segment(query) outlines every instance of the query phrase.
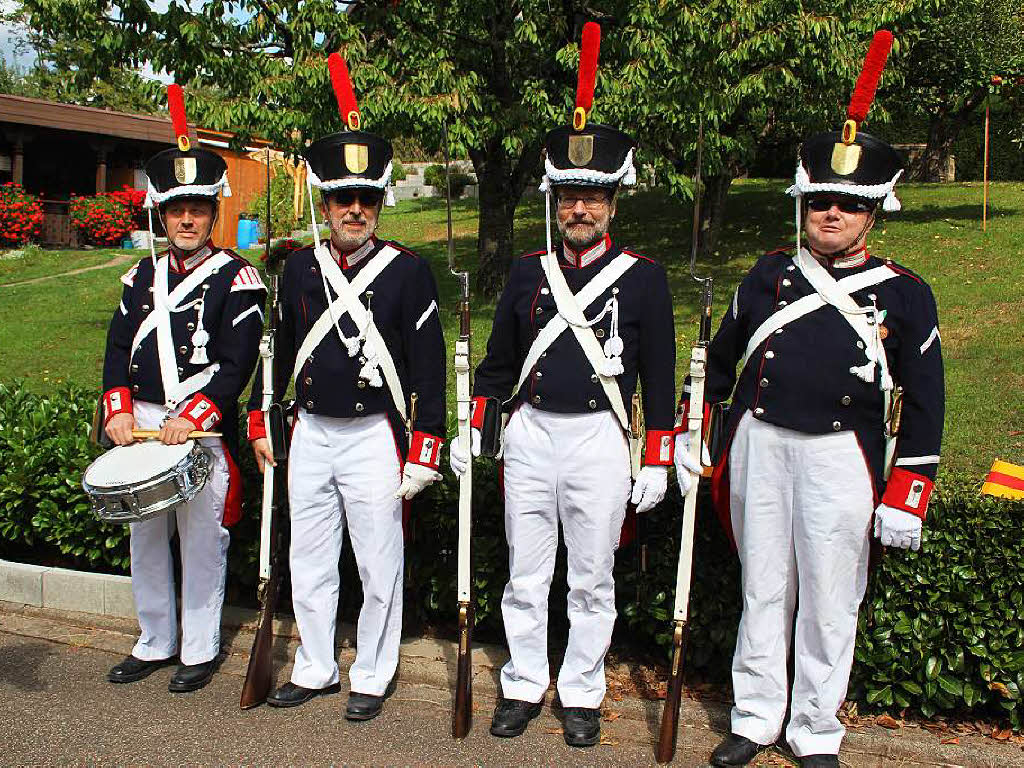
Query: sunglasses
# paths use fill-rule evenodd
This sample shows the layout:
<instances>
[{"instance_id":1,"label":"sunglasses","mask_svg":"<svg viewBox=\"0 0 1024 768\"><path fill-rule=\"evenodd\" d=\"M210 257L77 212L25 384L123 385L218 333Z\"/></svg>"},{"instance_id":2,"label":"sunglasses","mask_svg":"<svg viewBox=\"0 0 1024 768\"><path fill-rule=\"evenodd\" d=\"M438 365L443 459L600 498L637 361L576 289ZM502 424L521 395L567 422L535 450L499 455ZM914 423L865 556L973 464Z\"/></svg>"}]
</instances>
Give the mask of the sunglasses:
<instances>
[{"instance_id":1,"label":"sunglasses","mask_svg":"<svg viewBox=\"0 0 1024 768\"><path fill-rule=\"evenodd\" d=\"M863 200L844 196L842 197L812 197L807 199L807 205L808 209L816 212L825 212L831 209L832 206L836 206L841 211L848 214L865 213L871 213L874 209L874 204Z\"/></svg>"},{"instance_id":2,"label":"sunglasses","mask_svg":"<svg viewBox=\"0 0 1024 768\"><path fill-rule=\"evenodd\" d=\"M359 201L360 207L374 207L381 203L383 199L383 193L377 190L357 189L341 189L331 193L330 198L338 205L344 207L348 207Z\"/></svg>"}]
</instances>

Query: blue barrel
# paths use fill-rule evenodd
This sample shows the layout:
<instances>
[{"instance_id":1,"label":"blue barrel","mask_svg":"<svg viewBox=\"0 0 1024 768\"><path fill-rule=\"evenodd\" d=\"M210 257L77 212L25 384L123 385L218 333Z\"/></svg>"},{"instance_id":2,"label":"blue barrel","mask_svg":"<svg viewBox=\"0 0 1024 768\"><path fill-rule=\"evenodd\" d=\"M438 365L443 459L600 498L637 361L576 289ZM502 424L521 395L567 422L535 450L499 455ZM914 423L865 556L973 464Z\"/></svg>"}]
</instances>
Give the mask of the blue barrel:
<instances>
[{"instance_id":1,"label":"blue barrel","mask_svg":"<svg viewBox=\"0 0 1024 768\"><path fill-rule=\"evenodd\" d=\"M248 249L252 245L253 239L253 225L255 222L247 218L243 218L240 216L238 224L237 235L237 246L238 250Z\"/></svg>"}]
</instances>

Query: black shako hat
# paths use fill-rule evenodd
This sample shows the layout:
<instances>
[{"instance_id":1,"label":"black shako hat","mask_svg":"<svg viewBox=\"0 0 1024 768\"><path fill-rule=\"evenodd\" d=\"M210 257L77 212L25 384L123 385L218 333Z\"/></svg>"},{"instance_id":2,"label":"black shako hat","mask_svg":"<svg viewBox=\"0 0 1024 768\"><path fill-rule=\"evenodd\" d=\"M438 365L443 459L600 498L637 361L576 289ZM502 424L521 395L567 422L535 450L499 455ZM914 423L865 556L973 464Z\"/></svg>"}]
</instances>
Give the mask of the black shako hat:
<instances>
[{"instance_id":1,"label":"black shako hat","mask_svg":"<svg viewBox=\"0 0 1024 768\"><path fill-rule=\"evenodd\" d=\"M391 143L384 138L360 129L361 121L357 102L346 63L338 53L332 53L328 58L328 68L339 111L347 130L320 138L309 146L304 153L310 175L310 183L325 193L344 188L369 188L384 191L387 205L394 205L391 184L393 149Z\"/></svg>"},{"instance_id":2,"label":"black shako hat","mask_svg":"<svg viewBox=\"0 0 1024 768\"><path fill-rule=\"evenodd\" d=\"M542 191L561 185L585 185L614 189L620 184L636 184L636 175L633 161L634 139L618 129L598 124L588 124L587 117L592 107L600 42L600 25L589 21L583 28L576 100L571 126L563 126L550 131L545 138L545 171L541 186Z\"/></svg>"},{"instance_id":3,"label":"black shako hat","mask_svg":"<svg viewBox=\"0 0 1024 768\"><path fill-rule=\"evenodd\" d=\"M903 160L894 148L880 139L858 130L867 115L893 42L892 33L881 29L874 36L847 110L847 119L842 130L819 133L805 140L799 149L797 169L794 183L786 192L795 197L818 193L843 194L875 201L881 200L884 211L898 211L902 207L893 190L903 171Z\"/></svg>"},{"instance_id":4,"label":"black shako hat","mask_svg":"<svg viewBox=\"0 0 1024 768\"><path fill-rule=\"evenodd\" d=\"M168 105L178 147L157 152L146 164L144 170L148 179L146 207L160 206L173 199L187 197L207 198L216 204L221 193L226 197L231 195L227 177L227 165L223 158L208 150L191 147L185 111L183 90L180 85L172 84L168 86Z\"/></svg>"}]
</instances>

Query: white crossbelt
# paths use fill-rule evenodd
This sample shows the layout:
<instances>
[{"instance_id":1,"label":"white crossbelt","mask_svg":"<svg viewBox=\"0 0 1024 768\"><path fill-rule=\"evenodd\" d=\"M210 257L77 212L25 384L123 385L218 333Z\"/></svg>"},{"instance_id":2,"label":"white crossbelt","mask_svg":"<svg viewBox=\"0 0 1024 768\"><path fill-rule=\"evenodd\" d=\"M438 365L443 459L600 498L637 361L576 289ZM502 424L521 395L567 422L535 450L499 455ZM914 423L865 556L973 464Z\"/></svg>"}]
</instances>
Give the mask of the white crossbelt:
<instances>
[{"instance_id":1,"label":"white crossbelt","mask_svg":"<svg viewBox=\"0 0 1024 768\"><path fill-rule=\"evenodd\" d=\"M150 332L157 331L157 349L165 400L165 407L172 410L185 399L207 385L221 367L216 361L184 381L179 381L171 324L171 312L177 310L182 301L216 271L230 262L233 257L221 251L206 259L172 291L168 293L169 254L165 254L157 262L154 269L153 290L153 310L142 322L133 339L130 361Z\"/></svg>"},{"instance_id":2,"label":"white crossbelt","mask_svg":"<svg viewBox=\"0 0 1024 768\"><path fill-rule=\"evenodd\" d=\"M841 313L867 345L867 324L861 308L849 295L854 292L881 283L899 275L895 271L884 265L836 280L811 258L811 260L832 284L827 284L813 268L797 259L797 264L816 290L820 289L832 299ZM773 314L758 327L748 342L739 366L742 371L747 361L766 339L777 330L826 305L826 299L817 292L799 299Z\"/></svg>"},{"instance_id":3,"label":"white crossbelt","mask_svg":"<svg viewBox=\"0 0 1024 768\"><path fill-rule=\"evenodd\" d=\"M293 381L297 379L304 363L334 327L334 314L349 314L357 328L365 328L366 339L372 344L376 352L379 365L392 397L396 409L403 421L408 420L403 389L391 353L359 298L372 282L401 253L393 246L384 246L350 282L325 247L319 246L314 249L315 256L325 277L338 296L333 302L327 297L330 306L319 317L306 335L299 349L292 374Z\"/></svg>"},{"instance_id":4,"label":"white crossbelt","mask_svg":"<svg viewBox=\"0 0 1024 768\"><path fill-rule=\"evenodd\" d=\"M508 401L515 398L529 374L542 355L567 328L572 329L595 373L623 430L629 433L629 423L621 393L615 377L601 374L604 356L592 327L587 327L583 311L595 301L638 261L635 257L622 252L588 282L577 294L573 295L553 253L549 252L540 258L558 313L539 332L526 356L519 378Z\"/></svg>"}]
</instances>

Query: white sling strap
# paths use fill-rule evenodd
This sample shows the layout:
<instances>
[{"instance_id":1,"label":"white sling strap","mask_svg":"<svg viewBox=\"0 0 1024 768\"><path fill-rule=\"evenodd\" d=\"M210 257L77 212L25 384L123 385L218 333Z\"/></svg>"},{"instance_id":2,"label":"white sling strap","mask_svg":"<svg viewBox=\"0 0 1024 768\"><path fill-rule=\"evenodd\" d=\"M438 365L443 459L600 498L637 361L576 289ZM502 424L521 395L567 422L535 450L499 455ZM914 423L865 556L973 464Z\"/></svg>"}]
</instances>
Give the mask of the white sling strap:
<instances>
[{"instance_id":1,"label":"white sling strap","mask_svg":"<svg viewBox=\"0 0 1024 768\"><path fill-rule=\"evenodd\" d=\"M849 295L854 292L880 283L899 275L895 271L884 265L845 277L836 282L811 256L810 260L832 283L828 286L812 268L805 272L803 260L797 259L797 265L817 292L803 297L774 313L758 327L748 342L740 366L741 372L751 356L769 336L777 330L802 317L825 306L826 302L816 282L822 286L826 296L830 297L860 337L865 339L866 322L853 321L854 316L865 320L864 310Z\"/></svg>"},{"instance_id":2,"label":"white sling strap","mask_svg":"<svg viewBox=\"0 0 1024 768\"><path fill-rule=\"evenodd\" d=\"M578 294L573 295L558 264L555 255L549 251L540 259L558 312L537 335L526 357L517 383L509 399L513 399L542 354L568 327L572 329L599 380L617 418L625 432L629 433L629 423L621 393L615 377L602 375L602 362L605 358L592 327L587 327L583 311L609 288L631 267L637 262L636 257L622 252L588 282Z\"/></svg>"},{"instance_id":3,"label":"white sling strap","mask_svg":"<svg viewBox=\"0 0 1024 768\"><path fill-rule=\"evenodd\" d=\"M222 251L211 256L191 272L174 290L168 293L169 253L158 259L154 269L153 288L153 309L141 324L133 339L131 351L131 360L149 334L155 330L157 334L157 349L165 400L165 407L172 410L186 398L205 387L220 368L219 363L213 363L183 382L178 379L178 369L171 326L171 311L177 311L182 300L212 275L215 271L228 264L233 257Z\"/></svg>"},{"instance_id":4,"label":"white sling strap","mask_svg":"<svg viewBox=\"0 0 1024 768\"><path fill-rule=\"evenodd\" d=\"M381 371L389 389L396 409L403 421L407 420L404 394L393 358L381 335L358 297L372 282L401 253L393 246L383 246L350 283L325 246L315 247L314 253L323 274L338 296L333 302L327 297L329 306L315 322L303 340L296 358L292 378L296 380L304 363L334 326L334 315L340 310L342 314L349 314L357 328L365 328L366 340L373 345Z\"/></svg>"}]
</instances>

